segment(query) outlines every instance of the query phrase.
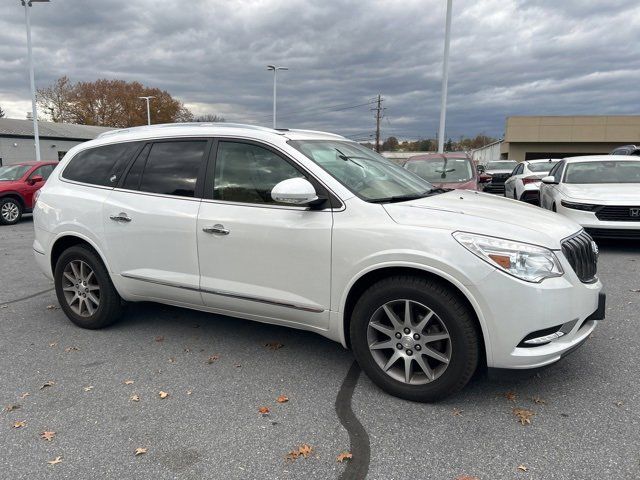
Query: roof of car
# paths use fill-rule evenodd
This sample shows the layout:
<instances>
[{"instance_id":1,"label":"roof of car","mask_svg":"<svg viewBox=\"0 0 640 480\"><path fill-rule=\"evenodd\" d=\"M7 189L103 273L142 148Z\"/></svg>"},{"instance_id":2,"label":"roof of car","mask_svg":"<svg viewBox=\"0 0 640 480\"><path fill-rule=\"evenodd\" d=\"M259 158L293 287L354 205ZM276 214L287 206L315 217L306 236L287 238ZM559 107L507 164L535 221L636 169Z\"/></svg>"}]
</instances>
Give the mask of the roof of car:
<instances>
[{"instance_id":1,"label":"roof of car","mask_svg":"<svg viewBox=\"0 0 640 480\"><path fill-rule=\"evenodd\" d=\"M35 161L25 161L23 162L19 162L15 164L10 165L13 166L13 165L30 166L35 166L52 164L56 164L59 162L51 161L39 161L41 162Z\"/></svg>"},{"instance_id":2,"label":"roof of car","mask_svg":"<svg viewBox=\"0 0 640 480\"><path fill-rule=\"evenodd\" d=\"M592 155L588 156L584 156L568 157L564 159L567 163L598 161L619 161L623 160L636 161L640 161L640 157L636 156L616 155Z\"/></svg>"},{"instance_id":3,"label":"roof of car","mask_svg":"<svg viewBox=\"0 0 640 480\"><path fill-rule=\"evenodd\" d=\"M557 162L561 160L562 159L556 158L550 158L546 159L539 159L529 160L525 160L525 163L529 164L538 163L553 162Z\"/></svg>"},{"instance_id":4,"label":"roof of car","mask_svg":"<svg viewBox=\"0 0 640 480\"><path fill-rule=\"evenodd\" d=\"M349 140L342 136L326 132L296 129L275 129L253 125L219 122L196 122L192 123L182 123L162 124L127 128L109 131L100 135L97 140L122 138L123 139L150 138L173 136L208 136L221 135L263 138L273 136L283 137L291 140L314 139L328 139Z\"/></svg>"}]
</instances>

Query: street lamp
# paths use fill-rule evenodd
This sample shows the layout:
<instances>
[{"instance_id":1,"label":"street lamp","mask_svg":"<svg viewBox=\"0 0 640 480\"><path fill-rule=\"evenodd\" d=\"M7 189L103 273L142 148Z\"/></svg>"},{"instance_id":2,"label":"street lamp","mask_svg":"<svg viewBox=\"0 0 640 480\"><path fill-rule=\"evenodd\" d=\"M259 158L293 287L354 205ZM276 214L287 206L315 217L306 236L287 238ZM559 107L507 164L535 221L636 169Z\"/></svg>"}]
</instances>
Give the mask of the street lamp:
<instances>
[{"instance_id":1,"label":"street lamp","mask_svg":"<svg viewBox=\"0 0 640 480\"><path fill-rule=\"evenodd\" d=\"M449 60L450 40L451 20L452 0L447 0L446 22L445 33L445 39L443 65L442 87L441 98L440 124L439 128L438 151L440 153L444 153L444 143L447 99L448 83L448 68Z\"/></svg>"},{"instance_id":2,"label":"street lamp","mask_svg":"<svg viewBox=\"0 0 640 480\"><path fill-rule=\"evenodd\" d=\"M274 72L273 95L273 128L276 129L276 108L277 86L277 70L288 70L288 68L274 65L267 65L267 69Z\"/></svg>"},{"instance_id":3,"label":"street lamp","mask_svg":"<svg viewBox=\"0 0 640 480\"><path fill-rule=\"evenodd\" d=\"M32 101L32 114L34 129L34 135L36 154L36 160L41 161L39 138L39 133L37 119L36 96L34 74L34 70L32 56L31 31L30 12L30 7L32 7L32 3L37 2L42 3L49 2L49 0L20 0L25 9L25 13L27 36L28 58L30 81L30 86Z\"/></svg>"},{"instance_id":4,"label":"street lamp","mask_svg":"<svg viewBox=\"0 0 640 480\"><path fill-rule=\"evenodd\" d=\"M150 108L150 99L156 98L154 97L156 96L142 96L138 97L138 98L146 100L147 115L148 125L151 125Z\"/></svg>"}]
</instances>

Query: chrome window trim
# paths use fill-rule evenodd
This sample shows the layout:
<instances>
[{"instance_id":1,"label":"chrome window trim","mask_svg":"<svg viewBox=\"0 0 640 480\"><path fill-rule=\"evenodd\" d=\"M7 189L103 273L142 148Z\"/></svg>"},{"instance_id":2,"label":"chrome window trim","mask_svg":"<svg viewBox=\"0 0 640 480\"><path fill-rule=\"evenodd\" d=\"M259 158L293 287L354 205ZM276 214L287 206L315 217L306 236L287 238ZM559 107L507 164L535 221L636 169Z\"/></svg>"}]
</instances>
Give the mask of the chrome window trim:
<instances>
[{"instance_id":1,"label":"chrome window trim","mask_svg":"<svg viewBox=\"0 0 640 480\"><path fill-rule=\"evenodd\" d=\"M315 313L321 313L325 311L324 309L306 305L283 302L271 299L260 297L248 296L226 291L203 288L198 288L176 283L170 282L139 276L134 274L122 273L122 277L154 284L176 288L202 293L206 293L221 296L256 302L289 308Z\"/></svg>"},{"instance_id":2,"label":"chrome window trim","mask_svg":"<svg viewBox=\"0 0 640 480\"><path fill-rule=\"evenodd\" d=\"M118 192L135 194L149 196L172 199L176 199L195 202L201 202L203 199L199 197L189 197L176 195L156 193L152 192L146 192L138 190L127 189L119 187L117 188L113 188L111 189Z\"/></svg>"}]
</instances>

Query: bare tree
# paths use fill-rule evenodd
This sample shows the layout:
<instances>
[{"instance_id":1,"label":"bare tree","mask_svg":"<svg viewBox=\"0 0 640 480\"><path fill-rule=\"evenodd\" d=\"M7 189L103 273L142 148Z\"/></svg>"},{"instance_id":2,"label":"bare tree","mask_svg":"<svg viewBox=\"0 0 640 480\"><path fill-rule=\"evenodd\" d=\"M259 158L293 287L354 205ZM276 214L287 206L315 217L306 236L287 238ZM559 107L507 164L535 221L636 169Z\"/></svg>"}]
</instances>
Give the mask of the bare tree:
<instances>
[{"instance_id":1,"label":"bare tree","mask_svg":"<svg viewBox=\"0 0 640 480\"><path fill-rule=\"evenodd\" d=\"M199 115L194 117L193 120L195 122L225 122L225 118L219 115L215 114L205 114L203 115Z\"/></svg>"},{"instance_id":2,"label":"bare tree","mask_svg":"<svg viewBox=\"0 0 640 480\"><path fill-rule=\"evenodd\" d=\"M1 107L0 105L0 118L1 118L5 117L5 113Z\"/></svg>"}]
</instances>

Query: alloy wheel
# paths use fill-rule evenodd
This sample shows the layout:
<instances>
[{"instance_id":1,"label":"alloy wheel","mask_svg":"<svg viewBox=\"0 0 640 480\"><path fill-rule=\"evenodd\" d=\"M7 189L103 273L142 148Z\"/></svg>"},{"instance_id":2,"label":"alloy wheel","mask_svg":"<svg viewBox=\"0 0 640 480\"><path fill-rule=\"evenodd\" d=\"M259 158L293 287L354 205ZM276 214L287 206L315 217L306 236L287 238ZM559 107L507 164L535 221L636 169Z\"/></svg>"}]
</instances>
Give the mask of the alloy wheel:
<instances>
[{"instance_id":1,"label":"alloy wheel","mask_svg":"<svg viewBox=\"0 0 640 480\"><path fill-rule=\"evenodd\" d=\"M1 209L0 214L5 221L9 223L15 222L19 215L19 206L11 201L8 201L3 204Z\"/></svg>"},{"instance_id":2,"label":"alloy wheel","mask_svg":"<svg viewBox=\"0 0 640 480\"><path fill-rule=\"evenodd\" d=\"M412 385L420 385L432 382L441 376L447 368L451 359L452 351L451 337L445 325L435 312L426 306L413 300L400 299L387 302L376 310L369 321L367 332L367 340L370 352L377 365L388 375L398 381Z\"/></svg>"},{"instance_id":3,"label":"alloy wheel","mask_svg":"<svg viewBox=\"0 0 640 480\"><path fill-rule=\"evenodd\" d=\"M67 304L75 314L84 317L90 317L95 313L100 304L100 287L94 272L87 263L81 260L71 260L65 267L63 273L63 282L62 287Z\"/></svg>"}]
</instances>

